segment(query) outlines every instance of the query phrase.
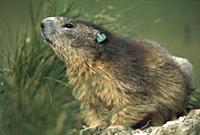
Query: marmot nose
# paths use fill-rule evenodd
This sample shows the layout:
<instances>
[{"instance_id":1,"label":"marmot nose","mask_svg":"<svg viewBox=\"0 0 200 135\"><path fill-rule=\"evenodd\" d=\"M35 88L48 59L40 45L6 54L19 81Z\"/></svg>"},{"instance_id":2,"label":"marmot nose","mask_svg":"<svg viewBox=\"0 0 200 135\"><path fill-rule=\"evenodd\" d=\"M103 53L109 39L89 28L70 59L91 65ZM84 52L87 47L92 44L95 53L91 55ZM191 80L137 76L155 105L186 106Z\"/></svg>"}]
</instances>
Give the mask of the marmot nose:
<instances>
[{"instance_id":1,"label":"marmot nose","mask_svg":"<svg viewBox=\"0 0 200 135\"><path fill-rule=\"evenodd\" d=\"M55 19L55 17L50 17L46 18L43 20L42 21L40 24L41 29L44 30L46 26L47 27L48 27L53 24L53 22Z\"/></svg>"},{"instance_id":2,"label":"marmot nose","mask_svg":"<svg viewBox=\"0 0 200 135\"><path fill-rule=\"evenodd\" d=\"M43 30L45 26L43 22L41 22L40 25L41 29Z\"/></svg>"}]
</instances>

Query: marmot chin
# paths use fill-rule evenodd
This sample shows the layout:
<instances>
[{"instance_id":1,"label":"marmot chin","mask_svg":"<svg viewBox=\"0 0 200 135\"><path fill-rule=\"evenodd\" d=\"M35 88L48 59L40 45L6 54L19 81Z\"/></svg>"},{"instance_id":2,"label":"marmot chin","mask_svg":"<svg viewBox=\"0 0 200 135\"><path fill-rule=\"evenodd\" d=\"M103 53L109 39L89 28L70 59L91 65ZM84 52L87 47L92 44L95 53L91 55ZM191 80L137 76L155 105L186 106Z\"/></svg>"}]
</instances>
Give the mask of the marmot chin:
<instances>
[{"instance_id":1,"label":"marmot chin","mask_svg":"<svg viewBox=\"0 0 200 135\"><path fill-rule=\"evenodd\" d=\"M91 127L108 126L122 126L126 125L136 128L145 125L148 121L149 125L160 125L169 120L175 118L181 113L183 113L186 109L191 91L192 66L185 58L176 57L171 55L157 43L146 40L130 40L121 38L115 35L103 28L94 24L80 20L75 19L68 17L50 17L43 20L41 24L42 34L45 41L55 52L60 58L66 62L67 66L67 74L69 78L69 82L73 88L73 94L76 99L80 101L86 124Z\"/></svg>"}]
</instances>

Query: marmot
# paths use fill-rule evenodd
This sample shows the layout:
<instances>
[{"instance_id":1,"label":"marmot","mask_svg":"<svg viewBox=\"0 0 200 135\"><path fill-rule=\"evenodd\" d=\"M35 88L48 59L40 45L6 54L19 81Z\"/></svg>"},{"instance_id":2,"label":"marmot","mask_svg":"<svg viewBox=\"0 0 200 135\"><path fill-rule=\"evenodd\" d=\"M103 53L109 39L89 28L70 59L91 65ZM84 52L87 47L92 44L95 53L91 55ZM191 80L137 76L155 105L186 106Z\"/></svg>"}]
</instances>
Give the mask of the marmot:
<instances>
[{"instance_id":1,"label":"marmot","mask_svg":"<svg viewBox=\"0 0 200 135\"><path fill-rule=\"evenodd\" d=\"M176 57L171 55L156 42L145 40L132 40L121 38L101 27L91 23L68 17L50 17L43 20L41 24L42 34L45 41L55 52L59 57L67 63L67 75L69 79L69 82L73 88L73 93L76 99L80 101L86 124L91 127L108 126L128 125L136 128L143 125L148 122L151 125L159 125L175 117L186 110L191 89L191 80L192 66L185 58Z\"/></svg>"}]
</instances>

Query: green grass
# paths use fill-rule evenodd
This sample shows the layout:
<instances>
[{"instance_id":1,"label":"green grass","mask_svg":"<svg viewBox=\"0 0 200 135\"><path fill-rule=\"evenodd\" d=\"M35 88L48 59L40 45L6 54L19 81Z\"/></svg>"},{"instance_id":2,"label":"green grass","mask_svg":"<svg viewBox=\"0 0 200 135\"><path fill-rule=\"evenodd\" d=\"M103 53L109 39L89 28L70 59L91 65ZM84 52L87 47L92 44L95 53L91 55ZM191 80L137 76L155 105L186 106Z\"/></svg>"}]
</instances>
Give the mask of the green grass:
<instances>
[{"instance_id":1,"label":"green grass","mask_svg":"<svg viewBox=\"0 0 200 135\"><path fill-rule=\"evenodd\" d=\"M10 67L9 67L7 72L1 72L1 80L2 84L1 87L2 105L2 109L1 124L2 134L8 134L12 135L13 133L26 134L46 134L48 130L48 132L62 132L56 130L60 124L58 120L63 123L67 119L69 123L74 122L70 115L73 114L77 119L78 105L73 99L71 95L71 90L67 84L67 80L65 76L65 64L56 57L53 54L47 47L43 45L39 36L33 37L31 42L27 43L22 40L21 45L17 50L16 54L12 63L9 63ZM63 127L66 128L71 128L70 125ZM60 117L66 118L63 121ZM64 115L63 117L63 112L68 112ZM77 109L73 109L75 104L76 108Z\"/></svg>"},{"instance_id":2,"label":"green grass","mask_svg":"<svg viewBox=\"0 0 200 135\"><path fill-rule=\"evenodd\" d=\"M40 19L47 15L45 15L36 17L31 7L30 13L31 15L30 21L32 22L30 32L26 31L24 35L18 38L16 42L17 49L13 57L7 56L7 67L2 68L0 72L0 96L1 100L0 105L0 111L1 115L0 124L0 135L11 135L15 134L20 135L54 135L70 133L73 128L80 129L82 122L79 116L79 106L78 102L74 100L71 94L71 89L67 83L68 81L65 75L66 67L64 63L57 58L54 54L51 49L44 45L41 38L39 28L38 30L37 25ZM53 5L51 2L47 7L52 9L49 5ZM45 12L50 15L54 13L49 12ZM43 8L39 6L40 11Z\"/></svg>"},{"instance_id":3,"label":"green grass","mask_svg":"<svg viewBox=\"0 0 200 135\"><path fill-rule=\"evenodd\" d=\"M79 104L73 97L71 93L71 89L67 82L68 82L65 73L66 67L64 63L56 57L52 50L43 43L40 33L39 25L42 18L54 15L64 15L78 17L102 25L117 33L121 33L121 35L125 35L129 32L125 26L121 27L117 21L121 15L111 15L109 14L112 9L110 6L105 6L93 14L83 14L84 7L81 9L74 10L77 4L76 2L68 3L65 9L57 9L57 5L56 1L50 0L46 2L42 0L36 8L30 3L30 23L25 32L19 29L14 39L9 39L11 40L9 44L16 46L16 50L12 52L7 51L0 57L4 58L3 64L0 68L0 134L3 135L55 135L78 134L78 130L82 127L82 119L79 112ZM192 104L199 107L200 100L199 91L196 91L192 99ZM8 24L9 34L13 35L11 28Z\"/></svg>"}]
</instances>

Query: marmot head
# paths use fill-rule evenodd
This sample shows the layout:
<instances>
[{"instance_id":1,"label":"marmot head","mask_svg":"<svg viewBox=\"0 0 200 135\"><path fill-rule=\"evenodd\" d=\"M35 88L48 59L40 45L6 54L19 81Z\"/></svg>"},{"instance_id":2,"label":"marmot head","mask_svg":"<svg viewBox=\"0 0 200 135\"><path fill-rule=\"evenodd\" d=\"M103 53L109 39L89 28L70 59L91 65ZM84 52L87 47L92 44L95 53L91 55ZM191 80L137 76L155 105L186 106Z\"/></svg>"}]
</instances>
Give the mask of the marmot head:
<instances>
[{"instance_id":1,"label":"marmot head","mask_svg":"<svg viewBox=\"0 0 200 135\"><path fill-rule=\"evenodd\" d=\"M95 57L97 48L101 48L102 44L106 44L110 35L110 33L104 29L93 24L79 20L77 20L67 17L50 17L45 19L41 22L42 34L42 35L46 43L55 51L57 55L61 57L62 59L67 60L71 59L71 57L80 57L81 60L84 57ZM101 36L103 35L103 40Z\"/></svg>"}]
</instances>

